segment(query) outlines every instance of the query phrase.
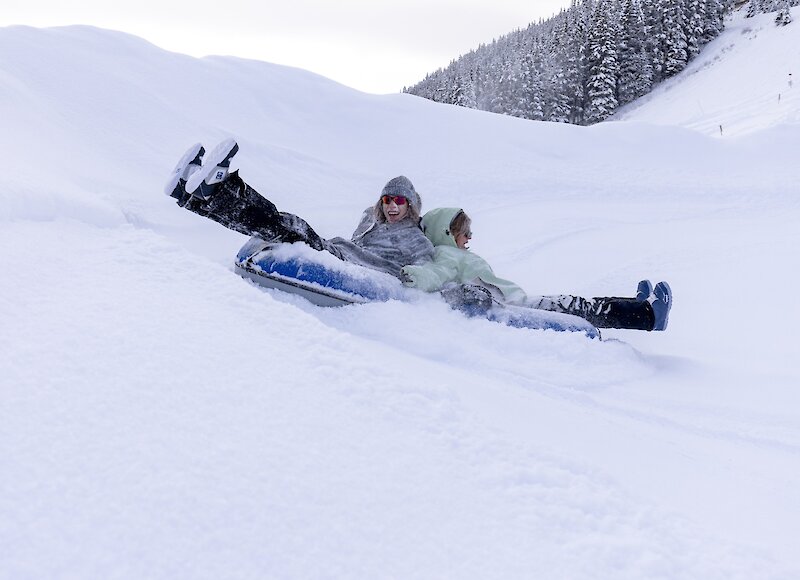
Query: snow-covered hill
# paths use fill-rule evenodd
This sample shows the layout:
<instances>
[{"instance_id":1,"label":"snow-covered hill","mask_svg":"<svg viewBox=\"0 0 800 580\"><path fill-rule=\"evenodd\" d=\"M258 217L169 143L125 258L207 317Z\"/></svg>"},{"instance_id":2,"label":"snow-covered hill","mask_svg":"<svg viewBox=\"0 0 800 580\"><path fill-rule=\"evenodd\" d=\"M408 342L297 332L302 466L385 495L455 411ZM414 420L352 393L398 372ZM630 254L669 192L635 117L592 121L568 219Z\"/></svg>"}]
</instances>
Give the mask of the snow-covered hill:
<instances>
[{"instance_id":1,"label":"snow-covered hill","mask_svg":"<svg viewBox=\"0 0 800 580\"><path fill-rule=\"evenodd\" d=\"M753 18L745 18L746 5L728 19L725 32L702 52L682 73L658 86L652 93L620 110L613 119L633 120L691 128L705 134L725 137L746 134L769 127L800 123L800 26L775 26L775 14L761 14Z\"/></svg>"},{"instance_id":2,"label":"snow-covered hill","mask_svg":"<svg viewBox=\"0 0 800 580\"><path fill-rule=\"evenodd\" d=\"M797 266L800 127L796 100L781 98L794 111L777 119L766 111L748 110L748 134L722 139L672 125L668 117L608 123L588 128L530 122L426 102L408 95L368 96L300 70L229 58L195 59L168 52L121 33L82 27L0 29L0 108L3 167L0 182L0 578L790 578L800 571L795 539L800 531L799 309L790 293L800 280ZM438 304L385 303L324 310L296 298L255 288L232 273L231 260L246 238L177 208L160 190L176 158L197 139L211 145L230 134L239 138L241 174L282 209L300 214L325 236L347 235L388 178L406 173L421 191L425 207L463 205L473 217L473 250L532 293L631 294L640 277L669 280L677 297L666 333L605 331L603 343L571 335L513 329L462 317ZM712 95L719 84L715 71L734 67L741 91L769 59L796 47L793 25L779 31L763 27L754 43L745 35L722 36L711 46L719 60L686 78L698 95ZM640 109L655 108L683 86L675 83Z\"/></svg>"}]
</instances>

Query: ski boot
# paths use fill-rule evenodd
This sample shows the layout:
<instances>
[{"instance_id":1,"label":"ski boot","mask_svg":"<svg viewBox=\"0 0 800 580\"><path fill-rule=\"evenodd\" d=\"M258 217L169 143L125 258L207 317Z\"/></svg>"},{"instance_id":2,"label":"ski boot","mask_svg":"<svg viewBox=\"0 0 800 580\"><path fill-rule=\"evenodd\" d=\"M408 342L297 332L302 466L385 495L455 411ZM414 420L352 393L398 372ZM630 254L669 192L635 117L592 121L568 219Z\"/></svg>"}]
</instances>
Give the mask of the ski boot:
<instances>
[{"instance_id":1,"label":"ski boot","mask_svg":"<svg viewBox=\"0 0 800 580\"><path fill-rule=\"evenodd\" d=\"M653 291L654 299L651 304L655 318L655 322L653 328L654 331L662 331L666 329L673 299L671 289L667 282L662 281L657 284Z\"/></svg>"},{"instance_id":2,"label":"ski boot","mask_svg":"<svg viewBox=\"0 0 800 580\"><path fill-rule=\"evenodd\" d=\"M201 168L193 173L187 180L185 188L188 193L207 202L214 194L217 186L228 178L231 159L235 156L240 148L234 139L226 139L220 143L204 157L204 162Z\"/></svg>"},{"instance_id":3,"label":"ski boot","mask_svg":"<svg viewBox=\"0 0 800 580\"><path fill-rule=\"evenodd\" d=\"M648 280L642 280L638 283L636 296L636 300L641 302L646 300L650 297L653 292L653 287L652 283Z\"/></svg>"},{"instance_id":4,"label":"ski boot","mask_svg":"<svg viewBox=\"0 0 800 580\"><path fill-rule=\"evenodd\" d=\"M189 148L180 159L173 170L164 188L165 194L178 200L178 205L183 206L190 197L187 193L185 187L188 178L201 167L202 161L205 151L203 147L200 143L196 143Z\"/></svg>"}]
</instances>

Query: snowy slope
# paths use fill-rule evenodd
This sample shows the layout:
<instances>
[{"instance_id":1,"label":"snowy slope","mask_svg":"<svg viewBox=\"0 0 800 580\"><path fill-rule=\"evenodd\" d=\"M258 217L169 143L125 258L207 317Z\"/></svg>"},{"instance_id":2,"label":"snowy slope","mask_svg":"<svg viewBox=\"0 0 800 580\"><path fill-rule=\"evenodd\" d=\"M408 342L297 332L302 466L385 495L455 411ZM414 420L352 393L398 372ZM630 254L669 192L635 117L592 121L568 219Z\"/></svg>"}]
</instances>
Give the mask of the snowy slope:
<instances>
[{"instance_id":1,"label":"snowy slope","mask_svg":"<svg viewBox=\"0 0 800 580\"><path fill-rule=\"evenodd\" d=\"M716 39L681 73L658 86L652 93L621 109L613 118L620 120L635 120L690 128L709 135L725 137L746 134L766 127L800 123L800 31L797 26L776 27L774 22L775 14L762 14L752 18L745 18L746 5L732 15L726 22L726 30Z\"/></svg>"},{"instance_id":2,"label":"snowy slope","mask_svg":"<svg viewBox=\"0 0 800 580\"><path fill-rule=\"evenodd\" d=\"M165 51L124 34L85 27L46 29L0 28L0 141L4 155L0 198L0 578L789 578L797 575L800 498L800 347L796 338L800 311L785 291L797 285L799 125L749 113L748 134L729 139L711 137L658 118L584 128L529 122L425 102L408 95L369 96L300 70L229 58L195 59ZM323 236L348 235L386 180L403 172L415 182L427 207L463 205L473 217L474 250L533 293L631 294L639 277L670 280L677 298L666 333L607 331L603 343L570 335L512 329L459 316L437 303L389 303L322 310L290 296L255 288L232 273L231 262L244 237L179 209L161 191L164 179L182 150L199 139L209 145L230 134L239 138L241 174L281 208L305 216ZM724 51L717 66L736 66L737 79L755 78L761 63L795 46L796 38L764 28L758 37L772 41ZM691 76L700 94L713 95L719 81L709 67Z\"/></svg>"}]
</instances>

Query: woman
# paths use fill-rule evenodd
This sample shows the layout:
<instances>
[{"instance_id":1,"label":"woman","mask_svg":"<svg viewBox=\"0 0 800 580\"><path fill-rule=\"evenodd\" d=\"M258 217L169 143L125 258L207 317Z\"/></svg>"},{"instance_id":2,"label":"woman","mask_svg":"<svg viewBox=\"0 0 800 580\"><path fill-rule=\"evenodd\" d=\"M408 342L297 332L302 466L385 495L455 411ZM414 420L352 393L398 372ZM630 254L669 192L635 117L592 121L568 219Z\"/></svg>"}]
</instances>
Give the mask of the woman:
<instances>
[{"instance_id":1,"label":"woman","mask_svg":"<svg viewBox=\"0 0 800 580\"><path fill-rule=\"evenodd\" d=\"M426 213L422 220L422 229L435 247L433 261L419 265L408 265L402 269L401 277L406 285L429 291L445 290L445 296L456 307L460 308L459 299L467 308L489 297L500 303L580 316L599 328L619 328L645 330L665 330L672 300L670 287L666 282L660 282L654 289L648 280L640 282L636 298L603 297L588 299L569 295L530 297L516 284L496 276L487 262L467 249L467 244L471 237L471 220L461 208L437 208ZM454 288L453 283L463 286Z\"/></svg>"},{"instance_id":2,"label":"woman","mask_svg":"<svg viewBox=\"0 0 800 580\"><path fill-rule=\"evenodd\" d=\"M175 167L165 189L167 194L177 199L179 205L241 233L274 242L302 242L319 251L327 251L342 260L355 263L391 274L398 277L403 266L430 262L434 252L433 246L420 229L421 200L410 180L403 176L393 178L384 187L377 203L365 211L350 241L339 237L329 240L323 239L301 218L295 215L278 211L275 205L242 180L237 171L229 172L231 160L238 151L238 145L232 138L224 141L207 154L200 143L190 147Z\"/></svg>"}]
</instances>

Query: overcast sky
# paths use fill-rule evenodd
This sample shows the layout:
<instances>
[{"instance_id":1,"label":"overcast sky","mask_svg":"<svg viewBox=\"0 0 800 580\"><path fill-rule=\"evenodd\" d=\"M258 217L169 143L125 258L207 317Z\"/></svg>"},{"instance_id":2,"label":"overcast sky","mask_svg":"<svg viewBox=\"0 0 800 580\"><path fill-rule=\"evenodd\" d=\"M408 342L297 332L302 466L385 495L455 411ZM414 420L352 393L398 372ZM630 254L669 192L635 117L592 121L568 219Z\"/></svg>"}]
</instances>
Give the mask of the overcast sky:
<instances>
[{"instance_id":1,"label":"overcast sky","mask_svg":"<svg viewBox=\"0 0 800 580\"><path fill-rule=\"evenodd\" d=\"M377 93L396 92L419 81L429 72L446 65L454 58L494 38L551 15L570 4L569 0L285 0L176 1L172 0L135 0L124 3L108 0L27 0L23 2L7 2L0 12L0 26L22 24L40 27L70 24L88 24L132 33L167 49L196 56L215 54L233 55L303 68L315 72L362 91Z\"/></svg>"}]
</instances>

